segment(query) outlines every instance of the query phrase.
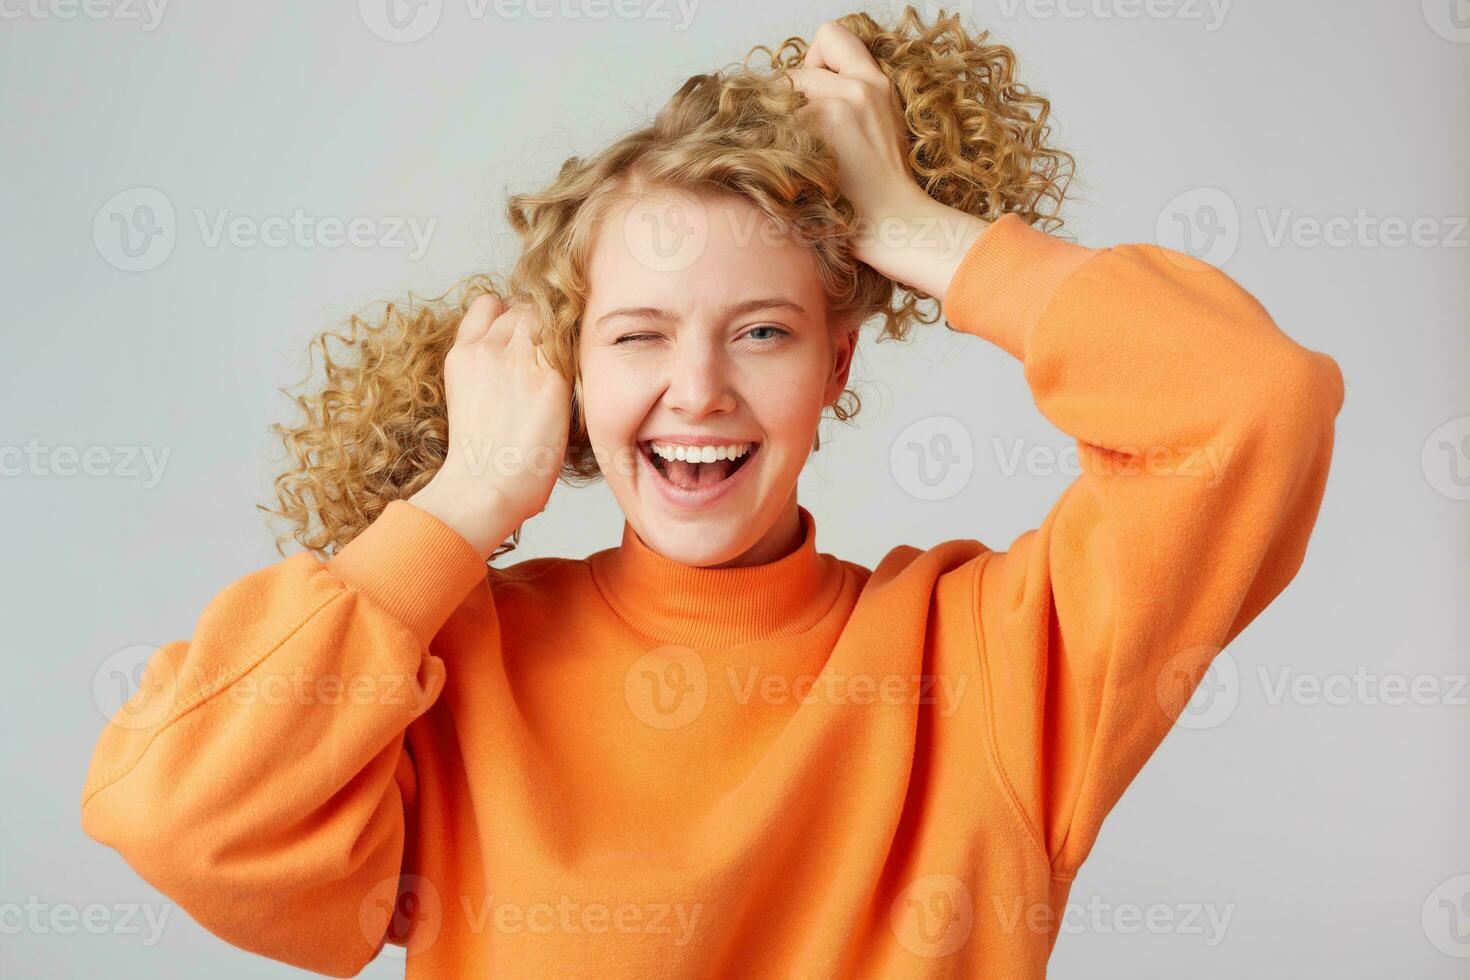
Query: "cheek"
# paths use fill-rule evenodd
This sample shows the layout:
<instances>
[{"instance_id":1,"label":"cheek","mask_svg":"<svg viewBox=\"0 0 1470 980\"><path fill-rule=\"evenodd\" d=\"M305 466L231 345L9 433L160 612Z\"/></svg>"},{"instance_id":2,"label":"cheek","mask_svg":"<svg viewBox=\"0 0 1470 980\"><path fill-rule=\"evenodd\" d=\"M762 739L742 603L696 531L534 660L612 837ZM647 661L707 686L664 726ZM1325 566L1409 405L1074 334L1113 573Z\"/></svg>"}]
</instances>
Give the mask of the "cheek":
<instances>
[{"instance_id":1,"label":"cheek","mask_svg":"<svg viewBox=\"0 0 1470 980\"><path fill-rule=\"evenodd\" d=\"M776 408L775 413L762 418L761 425L771 438L784 443L795 452L803 452L810 443L818 417L817 411L803 402L799 403L792 401Z\"/></svg>"},{"instance_id":2,"label":"cheek","mask_svg":"<svg viewBox=\"0 0 1470 980\"><path fill-rule=\"evenodd\" d=\"M742 393L759 425L772 438L790 442L799 448L810 444L812 431L819 417L825 385L825 375L820 364L814 364L805 359L794 359L779 365L771 365L758 376L751 376L742 389Z\"/></svg>"},{"instance_id":3,"label":"cheek","mask_svg":"<svg viewBox=\"0 0 1470 980\"><path fill-rule=\"evenodd\" d=\"M594 442L626 441L637 429L648 410L648 397L647 386L635 372L622 367L590 360L582 365L581 392L588 433Z\"/></svg>"}]
</instances>

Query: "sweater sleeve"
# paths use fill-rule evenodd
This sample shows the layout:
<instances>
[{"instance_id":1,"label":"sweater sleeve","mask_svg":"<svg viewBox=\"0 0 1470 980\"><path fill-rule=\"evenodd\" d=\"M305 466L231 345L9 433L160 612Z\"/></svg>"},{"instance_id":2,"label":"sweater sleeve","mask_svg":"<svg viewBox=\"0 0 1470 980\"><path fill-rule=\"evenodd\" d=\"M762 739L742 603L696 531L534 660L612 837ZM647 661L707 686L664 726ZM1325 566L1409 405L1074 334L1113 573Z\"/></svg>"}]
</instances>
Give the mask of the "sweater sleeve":
<instances>
[{"instance_id":1,"label":"sweater sleeve","mask_svg":"<svg viewBox=\"0 0 1470 980\"><path fill-rule=\"evenodd\" d=\"M138 691L111 718L95 746L82 795L81 822L86 834L118 851L137 873L218 936L244 949L326 975L354 976L374 957L388 935L417 781L404 736L408 725L434 703L443 687L445 663L430 650L430 641L488 569L473 547L438 519L404 501L393 501L379 517L326 562L304 552L242 577L207 603L190 639L170 642L151 655Z\"/></svg>"},{"instance_id":2,"label":"sweater sleeve","mask_svg":"<svg viewBox=\"0 0 1470 980\"><path fill-rule=\"evenodd\" d=\"M1081 469L1039 525L1019 535L1005 552L985 552L967 564L991 764L1056 877L1071 878L1092 848L1103 819L1178 718L1211 661L1288 584L1300 566L1325 488L1344 380L1335 361L1288 338L1256 300L1219 269L1174 250L1144 243L1089 249L1050 236L1010 213L987 227L961 262L943 300L951 328L992 339L1022 361L1025 379L1042 414L1075 440Z\"/></svg>"}]
</instances>

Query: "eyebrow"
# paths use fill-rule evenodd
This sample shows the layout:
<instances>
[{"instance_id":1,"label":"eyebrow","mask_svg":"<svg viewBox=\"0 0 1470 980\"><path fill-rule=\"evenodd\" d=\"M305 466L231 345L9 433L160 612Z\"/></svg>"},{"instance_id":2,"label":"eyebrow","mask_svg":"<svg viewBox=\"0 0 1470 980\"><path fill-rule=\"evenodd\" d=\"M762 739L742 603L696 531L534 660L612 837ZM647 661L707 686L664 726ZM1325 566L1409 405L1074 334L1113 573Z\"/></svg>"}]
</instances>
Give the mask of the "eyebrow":
<instances>
[{"instance_id":1,"label":"eyebrow","mask_svg":"<svg viewBox=\"0 0 1470 980\"><path fill-rule=\"evenodd\" d=\"M773 296L753 298L734 305L723 312L725 317L732 318L763 310L783 308L791 310L804 317L808 314L801 305L784 297ZM595 322L600 327L604 322L617 317L629 317L670 322L678 318L671 312L660 308L645 306L641 307L626 307L613 310L600 316Z\"/></svg>"}]
</instances>

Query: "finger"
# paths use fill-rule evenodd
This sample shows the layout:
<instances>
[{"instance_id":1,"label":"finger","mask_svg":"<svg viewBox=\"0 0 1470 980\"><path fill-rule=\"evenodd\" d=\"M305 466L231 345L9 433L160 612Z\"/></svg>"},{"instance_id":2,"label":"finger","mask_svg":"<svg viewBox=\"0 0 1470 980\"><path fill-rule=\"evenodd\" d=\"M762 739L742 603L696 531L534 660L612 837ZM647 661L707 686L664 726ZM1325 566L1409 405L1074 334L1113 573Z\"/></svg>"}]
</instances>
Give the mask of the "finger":
<instances>
[{"instance_id":1,"label":"finger","mask_svg":"<svg viewBox=\"0 0 1470 980\"><path fill-rule=\"evenodd\" d=\"M507 315L512 325L506 340L506 346L514 346L540 352L544 333L540 318L533 307L527 303L513 308Z\"/></svg>"},{"instance_id":2,"label":"finger","mask_svg":"<svg viewBox=\"0 0 1470 980\"><path fill-rule=\"evenodd\" d=\"M826 97L836 97L842 94L843 90L853 85L850 79L844 79L827 69L798 68L786 70L797 88L807 93L809 98Z\"/></svg>"},{"instance_id":3,"label":"finger","mask_svg":"<svg viewBox=\"0 0 1470 980\"><path fill-rule=\"evenodd\" d=\"M485 294L478 297L473 301L463 317L456 332L455 344L469 344L477 342L484 337L494 321L504 310L504 305L494 294Z\"/></svg>"},{"instance_id":4,"label":"finger","mask_svg":"<svg viewBox=\"0 0 1470 980\"><path fill-rule=\"evenodd\" d=\"M819 26L803 58L801 68L824 68L836 73L855 77L886 78L866 47L858 37L835 21L826 21Z\"/></svg>"},{"instance_id":5,"label":"finger","mask_svg":"<svg viewBox=\"0 0 1470 980\"><path fill-rule=\"evenodd\" d=\"M533 319L530 315L519 315L514 318L513 326L506 345L517 345L529 347L534 346L533 336L535 332L535 325Z\"/></svg>"},{"instance_id":6,"label":"finger","mask_svg":"<svg viewBox=\"0 0 1470 980\"><path fill-rule=\"evenodd\" d=\"M528 328L528 324L532 321L533 315L525 303L517 303L506 310L494 321L485 337L485 343L504 347L520 332Z\"/></svg>"},{"instance_id":7,"label":"finger","mask_svg":"<svg viewBox=\"0 0 1470 980\"><path fill-rule=\"evenodd\" d=\"M533 349L533 355L534 362L537 368L543 371L550 371L551 365L541 346L538 343Z\"/></svg>"},{"instance_id":8,"label":"finger","mask_svg":"<svg viewBox=\"0 0 1470 980\"><path fill-rule=\"evenodd\" d=\"M851 101L856 94L852 88L859 84L848 78L843 78L825 69L792 69L787 71L796 89L802 92L807 98L807 103L796 112L797 120L804 120L814 112L821 118L821 107L818 103L826 100Z\"/></svg>"}]
</instances>

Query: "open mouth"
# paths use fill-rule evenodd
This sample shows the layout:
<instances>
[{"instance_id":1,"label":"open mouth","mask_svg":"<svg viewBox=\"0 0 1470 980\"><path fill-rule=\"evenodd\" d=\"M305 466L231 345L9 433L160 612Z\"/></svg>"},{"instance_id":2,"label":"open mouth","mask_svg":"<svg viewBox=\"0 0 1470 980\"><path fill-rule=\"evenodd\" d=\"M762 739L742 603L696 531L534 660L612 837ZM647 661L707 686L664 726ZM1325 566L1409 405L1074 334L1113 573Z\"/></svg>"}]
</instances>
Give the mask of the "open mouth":
<instances>
[{"instance_id":1,"label":"open mouth","mask_svg":"<svg viewBox=\"0 0 1470 980\"><path fill-rule=\"evenodd\" d=\"M670 446L661 443L664 452L656 451L652 442L642 442L639 447L656 471L671 484L684 490L698 490L721 483L747 464L759 449L761 444L757 442L744 443L744 452L734 458L716 459L710 462L697 462L687 459L670 458Z\"/></svg>"}]
</instances>

